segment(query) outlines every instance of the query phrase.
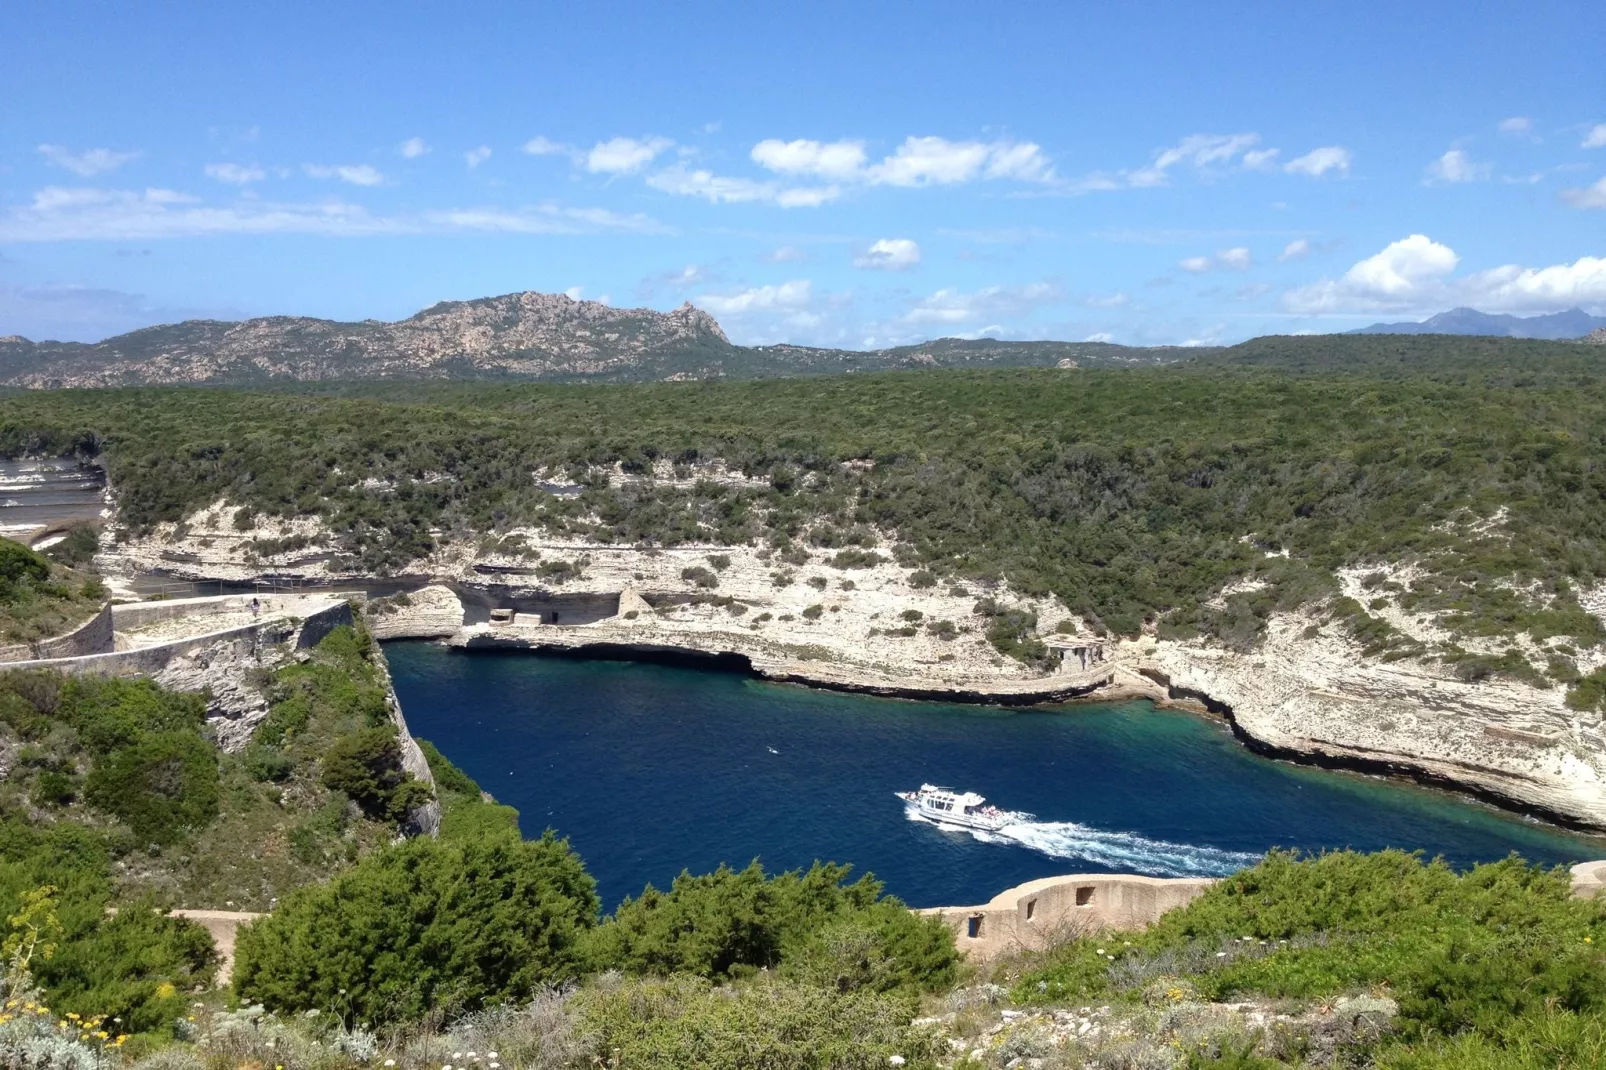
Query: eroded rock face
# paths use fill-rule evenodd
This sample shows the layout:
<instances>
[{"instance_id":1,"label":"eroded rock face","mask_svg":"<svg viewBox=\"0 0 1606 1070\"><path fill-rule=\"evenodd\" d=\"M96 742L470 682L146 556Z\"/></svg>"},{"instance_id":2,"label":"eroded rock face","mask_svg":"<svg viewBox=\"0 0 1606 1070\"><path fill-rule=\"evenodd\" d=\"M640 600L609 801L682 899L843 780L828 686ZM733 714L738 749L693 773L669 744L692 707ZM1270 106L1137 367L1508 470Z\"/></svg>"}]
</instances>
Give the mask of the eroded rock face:
<instances>
[{"instance_id":1,"label":"eroded rock face","mask_svg":"<svg viewBox=\"0 0 1606 1070\"><path fill-rule=\"evenodd\" d=\"M1358 645L1307 612L1274 616L1261 645L1247 655L1202 643L1143 642L1124 644L1116 658L1163 684L1161 693L1193 693L1229 707L1238 730L1266 748L1306 757L1421 774L1584 825L1606 828L1606 739L1601 714L1567 708L1564 687L1538 688L1513 679L1493 678L1475 683L1458 680L1444 664L1416 658L1390 662L1362 658Z\"/></svg>"},{"instance_id":2,"label":"eroded rock face","mask_svg":"<svg viewBox=\"0 0 1606 1070\"><path fill-rule=\"evenodd\" d=\"M226 639L173 659L153 679L163 687L178 691L205 692L208 696L208 722L215 734L220 749L232 754L245 749L257 725L268 715L269 706L260 686L270 672L288 659L288 649L280 645L291 638L295 628L286 622L273 634L265 634L260 641L250 638Z\"/></svg>"},{"instance_id":3,"label":"eroded rock face","mask_svg":"<svg viewBox=\"0 0 1606 1070\"><path fill-rule=\"evenodd\" d=\"M364 616L373 637L382 640L398 638L442 638L454 634L464 623L464 606L456 593L446 586L434 584L403 595L370 600L364 607Z\"/></svg>"}]
</instances>

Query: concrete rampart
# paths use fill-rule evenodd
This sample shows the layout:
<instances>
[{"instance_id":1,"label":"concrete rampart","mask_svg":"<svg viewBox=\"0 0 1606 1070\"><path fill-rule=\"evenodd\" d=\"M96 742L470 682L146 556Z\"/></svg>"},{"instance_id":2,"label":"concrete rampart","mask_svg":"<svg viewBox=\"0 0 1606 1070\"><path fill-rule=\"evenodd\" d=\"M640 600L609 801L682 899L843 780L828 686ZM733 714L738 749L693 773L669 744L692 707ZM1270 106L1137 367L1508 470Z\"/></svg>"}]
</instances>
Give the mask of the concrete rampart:
<instances>
[{"instance_id":1,"label":"concrete rampart","mask_svg":"<svg viewBox=\"0 0 1606 1070\"><path fill-rule=\"evenodd\" d=\"M264 594L260 595L242 594L161 600L120 604L111 607L116 631L133 631L165 621L182 618L193 619L249 612L254 598L262 616L289 616L306 617L334 600L363 602L367 596L361 591L320 591L313 594Z\"/></svg>"},{"instance_id":2,"label":"concrete rampart","mask_svg":"<svg viewBox=\"0 0 1606 1070\"><path fill-rule=\"evenodd\" d=\"M291 640L297 649L313 646L337 626L354 623L350 605L337 595L315 599L301 598L297 607L306 614L296 627L281 612L250 623L189 636L163 643L87 655L32 659L4 664L5 669L52 669L66 673L123 676L156 675L175 659L221 642L244 642L254 644ZM129 618L117 612L134 606L113 606L110 617L115 622ZM140 621L143 626L186 614L170 614ZM220 611L207 612L210 607L202 607L201 620ZM180 602L214 602L218 599L180 600ZM177 603L154 603L160 607Z\"/></svg>"},{"instance_id":3,"label":"concrete rampart","mask_svg":"<svg viewBox=\"0 0 1606 1070\"><path fill-rule=\"evenodd\" d=\"M1166 879L1134 875L1072 875L1040 879L1006 890L982 906L929 908L918 913L940 917L954 932L959 951L973 961L985 962L1015 950L1039 950L1075 937L1101 931L1135 931L1151 925L1166 911L1184 905L1205 892L1216 881L1203 878Z\"/></svg>"}]
</instances>

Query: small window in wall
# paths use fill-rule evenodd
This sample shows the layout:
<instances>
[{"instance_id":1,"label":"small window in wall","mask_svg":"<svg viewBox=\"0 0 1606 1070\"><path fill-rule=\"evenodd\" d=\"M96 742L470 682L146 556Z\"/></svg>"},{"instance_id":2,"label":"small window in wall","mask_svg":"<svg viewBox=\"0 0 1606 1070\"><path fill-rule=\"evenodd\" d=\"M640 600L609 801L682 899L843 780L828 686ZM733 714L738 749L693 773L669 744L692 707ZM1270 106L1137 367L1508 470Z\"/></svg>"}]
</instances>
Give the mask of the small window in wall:
<instances>
[{"instance_id":1,"label":"small window in wall","mask_svg":"<svg viewBox=\"0 0 1606 1070\"><path fill-rule=\"evenodd\" d=\"M1036 904L1037 900L1033 899L1026 902L1025 917L1028 922L1032 921L1034 917Z\"/></svg>"},{"instance_id":2,"label":"small window in wall","mask_svg":"<svg viewBox=\"0 0 1606 1070\"><path fill-rule=\"evenodd\" d=\"M980 914L971 914L967 920L967 938L976 939L980 938L982 934L984 917Z\"/></svg>"},{"instance_id":3,"label":"small window in wall","mask_svg":"<svg viewBox=\"0 0 1606 1070\"><path fill-rule=\"evenodd\" d=\"M1092 906L1095 888L1091 886L1083 886L1076 889L1076 897L1075 901L1077 906Z\"/></svg>"}]
</instances>

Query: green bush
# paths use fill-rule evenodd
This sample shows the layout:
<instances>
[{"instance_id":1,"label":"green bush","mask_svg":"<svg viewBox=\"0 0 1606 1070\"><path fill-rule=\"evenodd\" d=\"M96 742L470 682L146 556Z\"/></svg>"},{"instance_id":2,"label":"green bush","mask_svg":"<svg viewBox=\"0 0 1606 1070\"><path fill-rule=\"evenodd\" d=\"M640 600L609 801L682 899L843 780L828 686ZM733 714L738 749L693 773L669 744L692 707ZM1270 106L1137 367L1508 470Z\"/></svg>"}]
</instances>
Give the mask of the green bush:
<instances>
[{"instance_id":1,"label":"green bush","mask_svg":"<svg viewBox=\"0 0 1606 1070\"><path fill-rule=\"evenodd\" d=\"M37 829L13 820L0 820L0 917L14 916L27 893L46 885L54 888L55 911L62 928L56 953L48 958L36 955L31 968L57 1014L72 1012L122 1018L121 1028L129 1032L168 1031L182 1012L189 992L210 983L216 958L206 931L186 920L168 918L143 899L121 904L115 916L107 917L113 889L111 858L102 836L70 821Z\"/></svg>"},{"instance_id":2,"label":"green bush","mask_svg":"<svg viewBox=\"0 0 1606 1070\"><path fill-rule=\"evenodd\" d=\"M595 923L598 907L595 884L567 843L549 834L534 842L501 835L482 842L418 839L369 855L327 884L308 886L289 895L271 915L242 930L238 938L234 988L239 997L283 1012L340 1008L357 1020L377 1023L415 1020L427 1014L451 1015L489 1004L524 999L536 985L561 982L579 975L578 940Z\"/></svg>"},{"instance_id":3,"label":"green bush","mask_svg":"<svg viewBox=\"0 0 1606 1070\"><path fill-rule=\"evenodd\" d=\"M682 570L681 575L682 579L704 589L712 589L718 587L718 578L716 574L708 569L700 566L692 566Z\"/></svg>"},{"instance_id":4,"label":"green bush","mask_svg":"<svg viewBox=\"0 0 1606 1070\"><path fill-rule=\"evenodd\" d=\"M195 734L181 731L157 732L97 760L85 784L85 796L90 803L126 822L140 843L172 844L211 821L219 812L219 782L216 750L211 743Z\"/></svg>"},{"instance_id":5,"label":"green bush","mask_svg":"<svg viewBox=\"0 0 1606 1070\"><path fill-rule=\"evenodd\" d=\"M1587 1017L1606 1014L1606 904L1572 899L1567 871L1532 868L1515 857L1458 875L1442 862L1427 863L1397 850L1368 855L1340 852L1308 859L1275 852L1258 865L1227 878L1187 907L1164 915L1154 927L1130 938L1109 958L1096 953L1106 940L1076 940L1055 952L1049 965L1024 975L1015 990L1018 1000L1099 999L1133 992L1157 976L1185 977L1207 999L1226 1000L1249 996L1317 1000L1359 990L1386 989L1400 1004L1400 1034L1407 1043L1428 1042L1423 1051L1440 1050L1440 1038L1478 1036L1498 1048L1558 1011Z\"/></svg>"},{"instance_id":6,"label":"green bush","mask_svg":"<svg viewBox=\"0 0 1606 1070\"><path fill-rule=\"evenodd\" d=\"M0 600L10 597L17 587L30 582L42 582L50 577L50 566L47 559L20 543L7 538L0 538Z\"/></svg>"},{"instance_id":7,"label":"green bush","mask_svg":"<svg viewBox=\"0 0 1606 1070\"><path fill-rule=\"evenodd\" d=\"M919 1007L913 999L863 990L843 991L773 978L727 991L697 978L675 977L670 979L629 981L614 988L584 988L575 999L581 1024L602 1064L650 1070L749 1070L756 1067L814 1070L885 1070L894 1055L914 1066L933 1066L938 1051L936 1033L909 1026Z\"/></svg>"},{"instance_id":8,"label":"green bush","mask_svg":"<svg viewBox=\"0 0 1606 1070\"><path fill-rule=\"evenodd\" d=\"M370 817L386 820L401 820L413 809L428 799L428 788L417 782L402 768L402 753L396 727L388 725L366 728L336 740L323 758L321 780L328 789L344 792Z\"/></svg>"},{"instance_id":9,"label":"green bush","mask_svg":"<svg viewBox=\"0 0 1606 1070\"><path fill-rule=\"evenodd\" d=\"M791 967L805 973L839 968L838 955L848 932L861 934L873 966L861 982L881 990L897 987L937 989L953 981L958 961L950 932L938 922L912 914L897 899L879 897L883 886L870 875L844 885L850 867L818 862L807 871L791 871L769 877L757 861L738 872L723 865L713 873L695 876L683 872L665 893L649 885L639 898L628 899L585 940L587 959L592 969L661 974L690 973L709 978L733 976L759 968Z\"/></svg>"}]
</instances>

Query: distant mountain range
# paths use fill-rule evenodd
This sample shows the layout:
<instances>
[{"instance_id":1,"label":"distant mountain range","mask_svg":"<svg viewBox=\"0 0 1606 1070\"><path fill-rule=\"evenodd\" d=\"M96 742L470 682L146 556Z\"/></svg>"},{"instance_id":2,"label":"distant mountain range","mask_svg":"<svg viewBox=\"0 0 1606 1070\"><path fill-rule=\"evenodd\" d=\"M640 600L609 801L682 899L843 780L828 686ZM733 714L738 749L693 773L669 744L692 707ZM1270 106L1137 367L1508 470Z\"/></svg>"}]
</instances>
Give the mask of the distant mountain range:
<instances>
[{"instance_id":1,"label":"distant mountain range","mask_svg":"<svg viewBox=\"0 0 1606 1070\"><path fill-rule=\"evenodd\" d=\"M560 295L526 292L473 300L440 303L405 320L345 322L295 317L268 317L235 322L195 320L134 331L96 343L33 342L17 336L0 337L0 385L38 389L156 384L237 385L338 380L519 378L561 381L634 381L728 377L751 378L929 367L1013 366L1080 367L1160 364L1199 354L1199 349L1125 347L1112 344L951 339L868 352L785 345L746 347L733 345L713 317L688 303L667 314L649 309L622 309Z\"/></svg>"},{"instance_id":2,"label":"distant mountain range","mask_svg":"<svg viewBox=\"0 0 1606 1070\"><path fill-rule=\"evenodd\" d=\"M1344 333L1353 334L1436 334L1481 335L1551 340L1581 339L1597 329L1606 328L1606 317L1592 316L1577 308L1557 313L1527 317L1484 313L1474 309L1462 307L1453 309L1420 322L1378 323Z\"/></svg>"},{"instance_id":3,"label":"distant mountain range","mask_svg":"<svg viewBox=\"0 0 1606 1070\"><path fill-rule=\"evenodd\" d=\"M17 336L0 337L0 387L39 389L149 385L261 386L277 383L395 380L522 380L628 382L683 379L760 378L924 368L1009 367L1097 368L1164 365L1181 361L1266 359L1266 348L1253 341L1234 347L1130 347L1106 343L943 338L914 345L863 351L789 345L744 347L732 344L712 316L688 303L668 313L643 308L623 309L559 295L526 292L437 304L405 320L344 322L298 317L266 317L237 322L197 320L142 329L96 343L34 342ZM1606 319L1574 311L1522 319L1458 308L1420 323L1378 324L1348 334L1452 334L1541 339L1573 339L1606 326ZM1270 338L1275 360L1358 360L1347 348L1296 346Z\"/></svg>"}]
</instances>

